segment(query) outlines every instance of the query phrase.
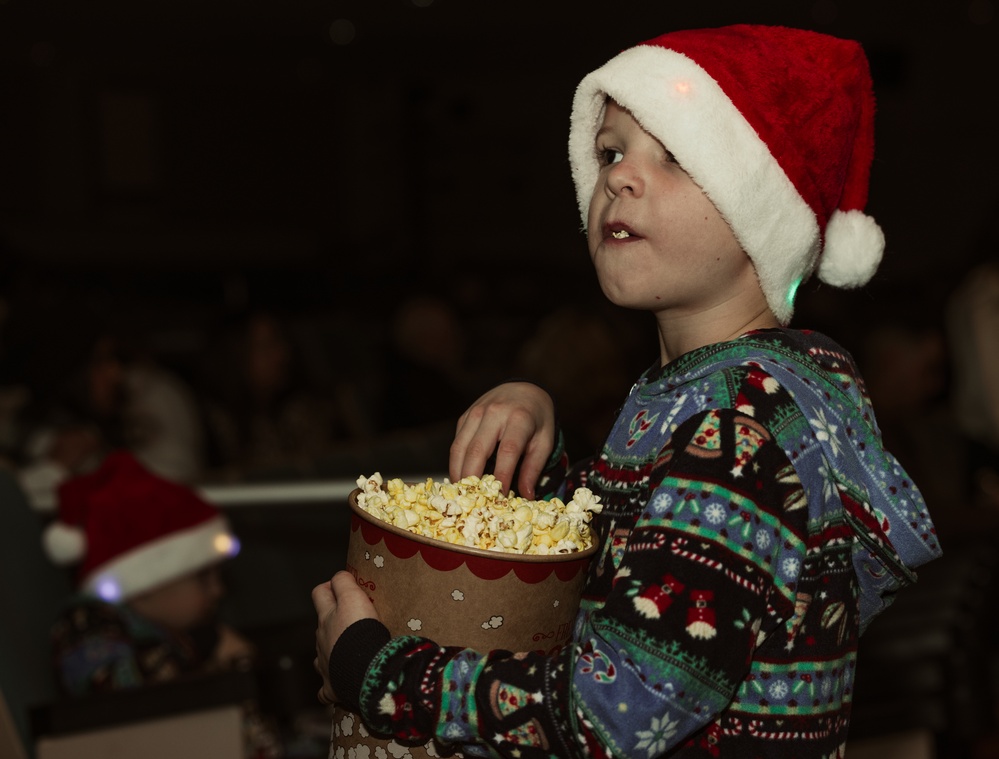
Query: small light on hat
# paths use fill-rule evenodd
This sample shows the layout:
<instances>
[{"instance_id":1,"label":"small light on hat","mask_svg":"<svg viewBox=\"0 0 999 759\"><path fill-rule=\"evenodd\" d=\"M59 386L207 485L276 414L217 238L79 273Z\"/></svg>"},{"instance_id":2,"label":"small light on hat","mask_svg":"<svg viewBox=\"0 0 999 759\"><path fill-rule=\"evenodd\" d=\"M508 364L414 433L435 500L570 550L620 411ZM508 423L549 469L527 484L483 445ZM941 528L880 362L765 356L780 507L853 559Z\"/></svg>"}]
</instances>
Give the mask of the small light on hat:
<instances>
[{"instance_id":1,"label":"small light on hat","mask_svg":"<svg viewBox=\"0 0 999 759\"><path fill-rule=\"evenodd\" d=\"M122 595L119 583L113 577L104 577L99 579L96 585L96 594L105 601L112 603L119 601Z\"/></svg>"},{"instance_id":2,"label":"small light on hat","mask_svg":"<svg viewBox=\"0 0 999 759\"><path fill-rule=\"evenodd\" d=\"M240 549L240 544L237 538L227 533L220 533L213 539L213 546L218 553L228 556L234 556L238 554Z\"/></svg>"},{"instance_id":3,"label":"small light on hat","mask_svg":"<svg viewBox=\"0 0 999 759\"><path fill-rule=\"evenodd\" d=\"M679 80L674 83L674 88L677 94L684 96L689 95L692 89L692 86L689 80Z\"/></svg>"},{"instance_id":4,"label":"small light on hat","mask_svg":"<svg viewBox=\"0 0 999 759\"><path fill-rule=\"evenodd\" d=\"M801 277L792 282L788 291L786 299L788 304L793 306L795 300L796 294L802 282Z\"/></svg>"}]
</instances>

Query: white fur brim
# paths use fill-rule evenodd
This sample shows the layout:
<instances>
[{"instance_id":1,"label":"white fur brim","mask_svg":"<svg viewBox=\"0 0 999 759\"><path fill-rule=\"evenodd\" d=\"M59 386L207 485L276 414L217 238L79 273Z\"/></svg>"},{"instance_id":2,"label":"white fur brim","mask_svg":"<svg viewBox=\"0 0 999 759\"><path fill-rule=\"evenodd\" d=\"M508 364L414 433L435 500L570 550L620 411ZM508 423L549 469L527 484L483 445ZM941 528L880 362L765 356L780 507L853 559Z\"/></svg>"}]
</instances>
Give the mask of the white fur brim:
<instances>
[{"instance_id":1,"label":"white fur brim","mask_svg":"<svg viewBox=\"0 0 999 759\"><path fill-rule=\"evenodd\" d=\"M82 592L111 601L126 600L189 573L194 572L233 555L238 549L238 542L231 532L227 520L220 516L185 530L172 533L164 538L146 543L92 570L81 582Z\"/></svg>"},{"instance_id":2,"label":"white fur brim","mask_svg":"<svg viewBox=\"0 0 999 759\"><path fill-rule=\"evenodd\" d=\"M609 96L632 114L643 128L664 144L715 205L754 264L764 294L777 319L787 324L793 312L793 298L798 285L810 275L820 254L821 236L816 216L778 164L769 149L715 80L687 56L664 48L642 45L626 50L583 79L576 91L571 117L569 147L571 167L584 226L599 170L594 141L603 117L605 96Z\"/></svg>"}]
</instances>

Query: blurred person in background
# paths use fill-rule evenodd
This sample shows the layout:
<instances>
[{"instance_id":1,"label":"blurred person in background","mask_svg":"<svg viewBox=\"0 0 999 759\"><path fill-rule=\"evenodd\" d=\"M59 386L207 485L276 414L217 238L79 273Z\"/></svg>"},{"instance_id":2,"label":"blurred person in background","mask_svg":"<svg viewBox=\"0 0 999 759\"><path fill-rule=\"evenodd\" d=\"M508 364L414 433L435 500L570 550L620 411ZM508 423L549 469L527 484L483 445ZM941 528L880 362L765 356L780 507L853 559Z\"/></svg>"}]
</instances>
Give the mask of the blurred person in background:
<instances>
[{"instance_id":1,"label":"blurred person in background","mask_svg":"<svg viewBox=\"0 0 999 759\"><path fill-rule=\"evenodd\" d=\"M980 511L985 510L999 513L999 261L992 260L973 268L950 297L947 308L947 333L953 356L953 384L952 403L959 427L968 439L969 464L973 489L971 503Z\"/></svg>"},{"instance_id":2,"label":"blurred person in background","mask_svg":"<svg viewBox=\"0 0 999 759\"><path fill-rule=\"evenodd\" d=\"M473 352L468 345L466 331L456 307L445 297L432 294L420 294L404 298L389 315L384 350L372 349L362 356L366 375L374 387L375 424L378 434L376 439L327 460L328 469L345 475L376 468L417 473L434 472L446 461L456 421L472 397L469 389L474 383Z\"/></svg>"},{"instance_id":3,"label":"blurred person in background","mask_svg":"<svg viewBox=\"0 0 999 759\"><path fill-rule=\"evenodd\" d=\"M886 446L894 453L922 491L944 546L979 540L999 527L999 398L999 268L985 267L973 270L938 306L926 299L903 302L886 291L874 299L879 305L874 316L859 327L853 340L869 393L878 411L878 421Z\"/></svg>"},{"instance_id":4,"label":"blurred person in background","mask_svg":"<svg viewBox=\"0 0 999 759\"><path fill-rule=\"evenodd\" d=\"M940 323L915 319L899 311L873 318L856 341L856 355L863 372L867 389L878 414L877 419L885 444L894 454L924 495L942 543L946 547L969 531L966 511L970 489L965 439L956 422L948 402L950 381L948 346Z\"/></svg>"},{"instance_id":5,"label":"blurred person in background","mask_svg":"<svg viewBox=\"0 0 999 759\"><path fill-rule=\"evenodd\" d=\"M109 449L126 448L158 475L180 482L191 483L201 476L204 452L203 425L194 394L187 384L148 353L136 349L142 341L126 339L122 329L106 325L84 330L83 336L70 330L63 340L37 350L27 384L31 397L32 410L24 439L19 470L19 482L36 508L45 512L55 507L55 490L65 478L95 469Z\"/></svg>"},{"instance_id":6,"label":"blurred person in background","mask_svg":"<svg viewBox=\"0 0 999 759\"><path fill-rule=\"evenodd\" d=\"M368 432L363 409L354 399L348 383L342 383L327 393L316 389L307 371L302 353L286 320L268 310L257 310L245 315L235 326L223 330L220 347L207 353L203 389L212 455L212 477L232 480L293 477L311 473L317 460L333 448L353 439L364 437Z\"/></svg>"},{"instance_id":7,"label":"blurred person in background","mask_svg":"<svg viewBox=\"0 0 999 759\"><path fill-rule=\"evenodd\" d=\"M386 431L422 428L444 423L452 433L454 424L473 398L470 389L473 380L466 334L457 311L446 299L432 295L417 295L404 300L393 315L391 326L391 343L385 363L384 411L381 426Z\"/></svg>"},{"instance_id":8,"label":"blurred person in background","mask_svg":"<svg viewBox=\"0 0 999 759\"><path fill-rule=\"evenodd\" d=\"M616 417L620 402L630 387L631 381L622 339L615 333L611 324L598 310L565 305L544 317L518 353L516 374L542 385L558 400L558 411L567 447L573 450L596 450L602 445Z\"/></svg>"}]
</instances>

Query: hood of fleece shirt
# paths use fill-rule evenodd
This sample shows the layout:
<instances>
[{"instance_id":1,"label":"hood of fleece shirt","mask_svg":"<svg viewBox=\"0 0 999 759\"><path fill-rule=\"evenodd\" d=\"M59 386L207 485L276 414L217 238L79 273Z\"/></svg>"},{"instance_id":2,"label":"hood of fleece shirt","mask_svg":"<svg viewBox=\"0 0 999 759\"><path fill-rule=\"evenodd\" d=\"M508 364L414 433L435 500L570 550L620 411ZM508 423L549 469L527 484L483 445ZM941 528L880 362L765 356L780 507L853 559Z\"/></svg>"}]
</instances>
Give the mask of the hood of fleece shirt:
<instances>
[{"instance_id":1,"label":"hood of fleece shirt","mask_svg":"<svg viewBox=\"0 0 999 759\"><path fill-rule=\"evenodd\" d=\"M790 393L810 425L811 436L792 442L795 466L811 501L823 497L821 482L815 482L817 472L826 468L834 474L846 521L853 530L852 560L860 589L859 608L861 632L882 611L889 606L898 590L916 581L914 569L942 555L923 496L894 456L885 450L870 402L858 389L859 374L851 357L842 347L820 333L782 329L761 331L697 351L695 362L678 369L685 382L727 367L757 367L768 373ZM822 355L822 365L815 358Z\"/></svg>"}]
</instances>

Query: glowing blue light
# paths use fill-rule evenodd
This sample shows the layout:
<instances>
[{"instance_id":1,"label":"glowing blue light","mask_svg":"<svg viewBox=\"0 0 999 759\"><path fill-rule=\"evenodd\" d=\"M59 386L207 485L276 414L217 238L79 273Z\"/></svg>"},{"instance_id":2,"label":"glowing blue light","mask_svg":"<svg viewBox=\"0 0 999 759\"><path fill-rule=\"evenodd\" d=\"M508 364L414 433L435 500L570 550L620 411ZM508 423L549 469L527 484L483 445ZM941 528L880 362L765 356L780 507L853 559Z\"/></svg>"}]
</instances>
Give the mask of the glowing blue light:
<instances>
[{"instance_id":1,"label":"glowing blue light","mask_svg":"<svg viewBox=\"0 0 999 759\"><path fill-rule=\"evenodd\" d=\"M213 545L216 551L221 554L227 556L236 556L239 552L241 547L238 538L227 533L220 533L213 539Z\"/></svg>"},{"instance_id":2,"label":"glowing blue light","mask_svg":"<svg viewBox=\"0 0 999 759\"><path fill-rule=\"evenodd\" d=\"M106 577L98 580L96 588L96 592L99 597L108 602L113 603L119 601L122 595L120 586L114 578Z\"/></svg>"}]
</instances>

